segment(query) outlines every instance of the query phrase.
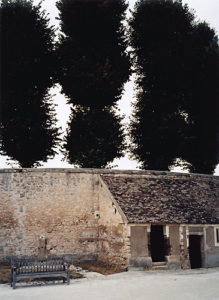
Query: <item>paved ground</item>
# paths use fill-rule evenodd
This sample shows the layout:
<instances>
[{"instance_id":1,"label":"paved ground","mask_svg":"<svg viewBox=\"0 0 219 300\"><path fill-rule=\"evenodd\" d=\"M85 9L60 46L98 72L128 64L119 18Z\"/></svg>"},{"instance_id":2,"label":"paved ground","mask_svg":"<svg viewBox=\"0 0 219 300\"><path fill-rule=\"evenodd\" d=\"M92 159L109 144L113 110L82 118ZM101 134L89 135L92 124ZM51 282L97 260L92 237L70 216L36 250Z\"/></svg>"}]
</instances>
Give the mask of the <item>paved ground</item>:
<instances>
[{"instance_id":1,"label":"paved ground","mask_svg":"<svg viewBox=\"0 0 219 300\"><path fill-rule=\"evenodd\" d=\"M30 300L63 300L67 299L82 300L165 300L219 300L219 267L212 269L205 269L195 270L177 271L173 272L169 271L158 271L154 272L132 271L106 276L96 273L86 273L86 278L77 280L72 280L69 286L61 284L49 284L41 286L33 286L33 282L30 286L25 286L20 283L15 291L8 285L0 285L0 299L3 300L15 299Z\"/></svg>"}]
</instances>

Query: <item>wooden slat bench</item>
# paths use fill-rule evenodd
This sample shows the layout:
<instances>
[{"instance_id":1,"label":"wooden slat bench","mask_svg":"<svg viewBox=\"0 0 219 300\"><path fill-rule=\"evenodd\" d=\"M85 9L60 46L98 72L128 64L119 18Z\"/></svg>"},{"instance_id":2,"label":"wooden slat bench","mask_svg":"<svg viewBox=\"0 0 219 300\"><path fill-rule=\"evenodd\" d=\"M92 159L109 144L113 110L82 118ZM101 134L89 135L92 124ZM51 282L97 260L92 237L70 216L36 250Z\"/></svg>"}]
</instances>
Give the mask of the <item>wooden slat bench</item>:
<instances>
[{"instance_id":1,"label":"wooden slat bench","mask_svg":"<svg viewBox=\"0 0 219 300\"><path fill-rule=\"evenodd\" d=\"M31 278L62 277L64 283L67 279L67 284L71 283L70 282L69 273L69 265L65 262L64 258L49 258L45 259L35 257L35 258L22 259L14 258L11 261L11 286L15 289L17 281L21 279Z\"/></svg>"}]
</instances>

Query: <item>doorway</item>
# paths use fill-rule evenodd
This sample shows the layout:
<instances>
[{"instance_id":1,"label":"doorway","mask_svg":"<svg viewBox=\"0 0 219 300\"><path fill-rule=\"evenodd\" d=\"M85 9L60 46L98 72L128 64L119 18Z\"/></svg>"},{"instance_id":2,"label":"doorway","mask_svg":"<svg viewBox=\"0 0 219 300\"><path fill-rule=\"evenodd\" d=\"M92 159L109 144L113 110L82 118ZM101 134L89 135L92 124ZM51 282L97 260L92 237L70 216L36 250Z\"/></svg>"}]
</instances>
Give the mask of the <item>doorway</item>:
<instances>
[{"instance_id":1,"label":"doorway","mask_svg":"<svg viewBox=\"0 0 219 300\"><path fill-rule=\"evenodd\" d=\"M150 236L151 248L151 252L152 262L161 262L165 261L165 247L163 230L163 226L157 225L151 225L151 232Z\"/></svg>"},{"instance_id":2,"label":"doorway","mask_svg":"<svg viewBox=\"0 0 219 300\"><path fill-rule=\"evenodd\" d=\"M201 236L197 235L189 235L189 248L190 264L192 269L197 268L201 268L202 265L201 260Z\"/></svg>"}]
</instances>

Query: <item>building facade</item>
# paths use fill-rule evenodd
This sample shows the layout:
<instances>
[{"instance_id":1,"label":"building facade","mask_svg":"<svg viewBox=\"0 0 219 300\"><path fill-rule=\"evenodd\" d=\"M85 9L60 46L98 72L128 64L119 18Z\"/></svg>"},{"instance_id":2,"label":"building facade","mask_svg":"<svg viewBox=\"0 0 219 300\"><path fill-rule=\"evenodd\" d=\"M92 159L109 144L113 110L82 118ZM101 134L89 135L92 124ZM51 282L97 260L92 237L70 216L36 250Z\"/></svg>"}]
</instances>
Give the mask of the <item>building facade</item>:
<instances>
[{"instance_id":1,"label":"building facade","mask_svg":"<svg viewBox=\"0 0 219 300\"><path fill-rule=\"evenodd\" d=\"M83 169L1 169L0 174L0 259L4 260L12 256L53 255L64 255L74 262L81 261L96 260L124 268L131 267L149 269L156 267L162 267L171 269L184 268L212 267L219 266L219 176L151 171L130 171Z\"/></svg>"}]
</instances>

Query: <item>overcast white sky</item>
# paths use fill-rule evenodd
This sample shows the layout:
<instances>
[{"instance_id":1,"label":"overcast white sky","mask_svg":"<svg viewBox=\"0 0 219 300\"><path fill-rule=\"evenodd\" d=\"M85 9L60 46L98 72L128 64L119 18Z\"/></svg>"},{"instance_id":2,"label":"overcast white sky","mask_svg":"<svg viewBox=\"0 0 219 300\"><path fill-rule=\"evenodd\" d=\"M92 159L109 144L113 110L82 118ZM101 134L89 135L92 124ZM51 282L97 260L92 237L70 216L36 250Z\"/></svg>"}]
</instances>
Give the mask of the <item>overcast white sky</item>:
<instances>
[{"instance_id":1,"label":"overcast white sky","mask_svg":"<svg viewBox=\"0 0 219 300\"><path fill-rule=\"evenodd\" d=\"M196 13L197 19L203 20L207 21L210 25L212 27L219 33L219 0L183 0L183 3L187 3L189 7L194 9ZM58 119L58 126L62 127L62 131L64 132L66 128L66 123L69 117L70 109L66 102L65 98L59 93L60 89L58 86L52 89L51 93L56 95L54 96L54 100L58 105L56 110ZM121 112L126 115L124 122L127 123L131 112L131 103L134 99L134 88L133 77L125 86L125 88L123 96L119 103L119 105ZM59 15L55 5L56 0L44 0L42 6L49 14L50 19L52 24L58 27L58 22L55 18ZM122 169L134 169L138 168L137 162L129 160L127 154L125 157L119 160L116 159L113 163L113 165L117 165L117 168ZM49 161L42 166L47 168L58 167L74 167L66 162L61 161L63 155L57 155L54 159ZM17 167L16 163L12 163L10 166L6 164L6 157L0 156L0 168ZM129 9L133 9L136 0L129 0ZM215 172L215 175L219 175L219 165L218 165ZM33 0L36 4L40 2L40 0ZM180 171L180 169L176 168L175 171ZM130 15L128 11L128 16Z\"/></svg>"}]
</instances>

